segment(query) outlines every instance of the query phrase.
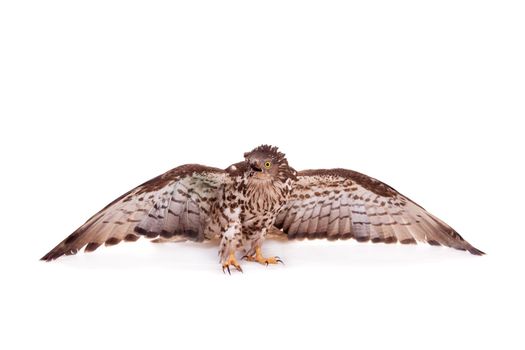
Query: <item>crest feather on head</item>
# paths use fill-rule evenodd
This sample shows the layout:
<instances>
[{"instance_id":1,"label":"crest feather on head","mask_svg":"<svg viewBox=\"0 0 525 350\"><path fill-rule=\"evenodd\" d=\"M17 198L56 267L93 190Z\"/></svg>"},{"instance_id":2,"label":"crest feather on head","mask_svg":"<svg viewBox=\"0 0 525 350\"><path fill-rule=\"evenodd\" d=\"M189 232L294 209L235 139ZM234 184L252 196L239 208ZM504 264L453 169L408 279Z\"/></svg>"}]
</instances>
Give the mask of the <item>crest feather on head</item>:
<instances>
[{"instance_id":1,"label":"crest feather on head","mask_svg":"<svg viewBox=\"0 0 525 350\"><path fill-rule=\"evenodd\" d=\"M281 152L279 152L278 147L265 144L257 147L252 150L252 151L244 153L244 158L257 154L261 154L265 155L269 158L273 158L274 160L279 162L283 160L285 160L285 154Z\"/></svg>"}]
</instances>

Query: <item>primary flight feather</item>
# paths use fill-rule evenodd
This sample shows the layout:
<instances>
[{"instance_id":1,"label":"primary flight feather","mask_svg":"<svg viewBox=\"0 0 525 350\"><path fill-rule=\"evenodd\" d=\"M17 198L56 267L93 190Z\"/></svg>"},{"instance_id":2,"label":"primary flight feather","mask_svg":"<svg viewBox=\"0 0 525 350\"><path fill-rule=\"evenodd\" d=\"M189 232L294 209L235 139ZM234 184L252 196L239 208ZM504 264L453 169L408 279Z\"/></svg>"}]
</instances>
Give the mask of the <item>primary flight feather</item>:
<instances>
[{"instance_id":1,"label":"primary flight feather","mask_svg":"<svg viewBox=\"0 0 525 350\"><path fill-rule=\"evenodd\" d=\"M332 240L353 238L360 242L374 242L412 244L422 242L465 250L476 255L484 254L466 241L448 225L386 184L358 172L342 169L296 171L289 166L284 154L275 147L262 145L244 154L245 160L230 166L224 170L193 164L177 167L133 189L109 204L40 259L47 261L76 253L84 247L86 252L93 251L103 244L109 246L125 241L137 241L141 236L158 241L191 240L199 242L216 238L220 238L219 253L222 269L230 272L230 267L243 271L237 259L240 254L247 260L267 264L282 262L279 257L263 257L261 247L268 233L280 235L289 239L322 238Z\"/></svg>"}]
</instances>

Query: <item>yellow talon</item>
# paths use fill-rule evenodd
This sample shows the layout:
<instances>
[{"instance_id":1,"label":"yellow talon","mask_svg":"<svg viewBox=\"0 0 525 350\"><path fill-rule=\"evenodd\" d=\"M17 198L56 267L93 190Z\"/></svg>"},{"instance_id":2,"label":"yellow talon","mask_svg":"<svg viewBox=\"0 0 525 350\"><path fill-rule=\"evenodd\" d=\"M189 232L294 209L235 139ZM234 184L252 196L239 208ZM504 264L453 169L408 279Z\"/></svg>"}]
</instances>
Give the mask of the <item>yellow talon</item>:
<instances>
[{"instance_id":1,"label":"yellow talon","mask_svg":"<svg viewBox=\"0 0 525 350\"><path fill-rule=\"evenodd\" d=\"M241 267L237 261L235 257L234 253L230 253L227 260L223 263L222 268L224 274L225 272L225 268L227 271L231 276L230 265L235 267L237 271L243 272L242 268Z\"/></svg>"},{"instance_id":2,"label":"yellow talon","mask_svg":"<svg viewBox=\"0 0 525 350\"><path fill-rule=\"evenodd\" d=\"M277 256L273 257L269 257L265 258L262 254L261 249L260 247L256 247L254 256L244 256L243 259L254 262L254 261L264 265L281 263L284 264L282 260L278 257Z\"/></svg>"}]
</instances>

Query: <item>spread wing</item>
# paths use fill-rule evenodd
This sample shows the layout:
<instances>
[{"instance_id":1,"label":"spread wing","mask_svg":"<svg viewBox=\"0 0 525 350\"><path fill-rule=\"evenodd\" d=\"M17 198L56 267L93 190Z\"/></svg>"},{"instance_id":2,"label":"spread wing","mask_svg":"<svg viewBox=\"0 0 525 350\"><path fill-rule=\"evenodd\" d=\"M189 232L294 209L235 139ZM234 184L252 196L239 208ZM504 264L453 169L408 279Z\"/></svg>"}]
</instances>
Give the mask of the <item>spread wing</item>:
<instances>
[{"instance_id":1,"label":"spread wing","mask_svg":"<svg viewBox=\"0 0 525 350\"><path fill-rule=\"evenodd\" d=\"M313 238L326 238L330 240L353 238L360 242L370 241L375 242L413 244L417 242L424 242L434 245L442 245L469 252L476 255L484 254L466 241L453 229L445 223L425 210L421 207L389 186L377 180L354 171L342 169L330 170L307 170L298 173L298 178L289 201L278 214L275 225L286 233L289 239Z\"/></svg>"},{"instance_id":2,"label":"spread wing","mask_svg":"<svg viewBox=\"0 0 525 350\"><path fill-rule=\"evenodd\" d=\"M139 186L118 198L92 217L83 225L61 242L41 259L48 261L53 260L63 255L71 255L77 253L84 245L86 252L93 251L103 244L107 246L116 244L122 241L136 241L141 235L150 238L160 237L169 238L176 236L197 241L201 241L207 238L204 231L208 221L208 217L212 204L216 201L220 186L227 180L228 176L223 170L199 165L190 164L175 168Z\"/></svg>"}]
</instances>

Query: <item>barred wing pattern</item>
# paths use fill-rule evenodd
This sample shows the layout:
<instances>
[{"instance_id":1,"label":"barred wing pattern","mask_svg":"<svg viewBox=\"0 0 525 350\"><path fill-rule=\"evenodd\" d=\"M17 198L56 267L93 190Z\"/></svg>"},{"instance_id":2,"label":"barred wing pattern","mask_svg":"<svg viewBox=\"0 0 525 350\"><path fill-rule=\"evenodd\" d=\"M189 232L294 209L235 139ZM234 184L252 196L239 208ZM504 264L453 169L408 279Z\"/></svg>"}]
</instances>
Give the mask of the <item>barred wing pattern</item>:
<instances>
[{"instance_id":1,"label":"barred wing pattern","mask_svg":"<svg viewBox=\"0 0 525 350\"><path fill-rule=\"evenodd\" d=\"M211 205L216 201L221 184L225 182L228 176L223 170L194 164L190 164L175 168L139 186L118 198L92 217L84 224L43 257L42 260L53 260L63 255L69 255L76 254L84 245L86 252L93 251L103 244L107 246L117 244L123 241L137 241L141 235L150 238L162 237L169 238L176 236L197 241L201 241L207 238L204 231L208 221Z\"/></svg>"},{"instance_id":2,"label":"barred wing pattern","mask_svg":"<svg viewBox=\"0 0 525 350\"><path fill-rule=\"evenodd\" d=\"M434 245L442 245L469 252L476 255L484 254L466 241L451 227L384 183L357 172L344 169L332 169L330 170L307 170L298 173L298 180L295 185L291 198L278 215L275 224L278 228L282 228L288 239L317 238L325 238L332 240L353 238L360 242L370 241L375 242L413 244L417 242L424 242Z\"/></svg>"}]
</instances>

